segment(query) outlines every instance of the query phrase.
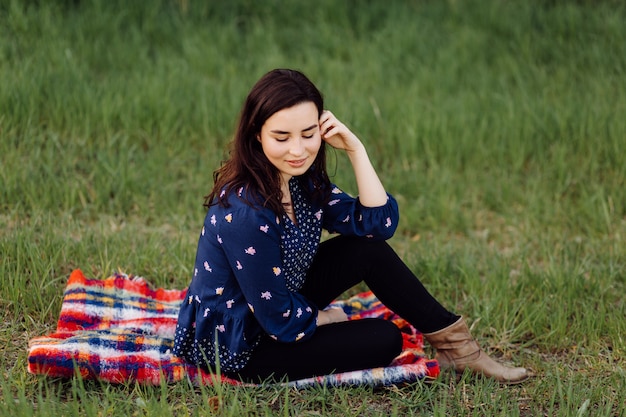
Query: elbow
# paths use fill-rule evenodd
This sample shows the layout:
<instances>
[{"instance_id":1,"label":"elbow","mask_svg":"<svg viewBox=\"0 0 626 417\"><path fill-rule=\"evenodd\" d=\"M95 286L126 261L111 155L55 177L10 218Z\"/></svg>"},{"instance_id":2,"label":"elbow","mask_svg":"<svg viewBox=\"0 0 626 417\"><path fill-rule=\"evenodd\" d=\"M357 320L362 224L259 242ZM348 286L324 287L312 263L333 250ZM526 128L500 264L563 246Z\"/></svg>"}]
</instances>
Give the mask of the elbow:
<instances>
[{"instance_id":1,"label":"elbow","mask_svg":"<svg viewBox=\"0 0 626 417\"><path fill-rule=\"evenodd\" d=\"M385 241L391 239L395 233L396 228L391 229L381 230L378 234L374 235L369 235L367 236L373 239L371 240L378 241Z\"/></svg>"},{"instance_id":2,"label":"elbow","mask_svg":"<svg viewBox=\"0 0 626 417\"><path fill-rule=\"evenodd\" d=\"M390 216L385 219L383 223L383 227L380 228L380 240L387 240L391 238L395 233L397 229L399 220L399 215Z\"/></svg>"},{"instance_id":3,"label":"elbow","mask_svg":"<svg viewBox=\"0 0 626 417\"><path fill-rule=\"evenodd\" d=\"M393 230L387 230L386 233L384 233L381 239L381 240L385 240L385 241L390 239L394 236L396 229L396 228L391 229Z\"/></svg>"}]
</instances>

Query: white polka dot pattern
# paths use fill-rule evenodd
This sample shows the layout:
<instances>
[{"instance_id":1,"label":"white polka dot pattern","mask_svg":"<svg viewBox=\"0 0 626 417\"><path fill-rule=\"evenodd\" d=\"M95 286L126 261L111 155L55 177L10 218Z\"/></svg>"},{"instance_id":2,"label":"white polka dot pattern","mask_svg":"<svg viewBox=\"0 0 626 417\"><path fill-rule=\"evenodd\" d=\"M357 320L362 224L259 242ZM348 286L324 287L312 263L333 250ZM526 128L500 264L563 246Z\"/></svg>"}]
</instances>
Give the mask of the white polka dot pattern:
<instances>
[{"instance_id":1,"label":"white polka dot pattern","mask_svg":"<svg viewBox=\"0 0 626 417\"><path fill-rule=\"evenodd\" d=\"M268 209L249 205L244 199L245 189L239 189L228 196L229 207L211 206L200 234L192 280L188 289L186 301L182 303L175 338L174 353L187 361L204 367L215 368L218 360L222 371L233 372L244 367L264 333L279 341L294 342L311 338L316 328L317 308L298 292L303 285L319 244L322 228L338 233L368 237L374 239L387 239L394 233L398 219L397 204L391 196L385 206L373 208L364 207L356 200L333 185L328 203L323 207L311 203L298 178L292 178L289 184L297 224L293 223L286 214L278 217Z\"/></svg>"}]
</instances>

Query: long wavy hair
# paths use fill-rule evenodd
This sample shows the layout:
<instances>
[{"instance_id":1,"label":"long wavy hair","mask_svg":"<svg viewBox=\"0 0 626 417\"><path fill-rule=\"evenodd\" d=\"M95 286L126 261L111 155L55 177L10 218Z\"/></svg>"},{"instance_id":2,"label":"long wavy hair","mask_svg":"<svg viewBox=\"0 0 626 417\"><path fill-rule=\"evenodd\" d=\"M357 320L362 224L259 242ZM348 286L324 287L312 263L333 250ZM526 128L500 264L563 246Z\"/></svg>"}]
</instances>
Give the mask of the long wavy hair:
<instances>
[{"instance_id":1,"label":"long wavy hair","mask_svg":"<svg viewBox=\"0 0 626 417\"><path fill-rule=\"evenodd\" d=\"M283 213L280 171L267 159L257 138L265 121L278 111L306 102L314 103L320 117L323 110L323 97L315 85L300 71L285 69L276 69L269 72L259 79L248 95L243 106L234 138L230 145L229 157L213 174L214 185L211 191L204 199L205 208L217 204L228 207L228 196L232 191L242 189L246 191L238 193L250 206L259 205L270 208L277 214ZM326 169L325 141L322 141L319 151L310 169L299 178L305 190L312 189L310 198L321 203L327 199L330 181Z\"/></svg>"}]
</instances>

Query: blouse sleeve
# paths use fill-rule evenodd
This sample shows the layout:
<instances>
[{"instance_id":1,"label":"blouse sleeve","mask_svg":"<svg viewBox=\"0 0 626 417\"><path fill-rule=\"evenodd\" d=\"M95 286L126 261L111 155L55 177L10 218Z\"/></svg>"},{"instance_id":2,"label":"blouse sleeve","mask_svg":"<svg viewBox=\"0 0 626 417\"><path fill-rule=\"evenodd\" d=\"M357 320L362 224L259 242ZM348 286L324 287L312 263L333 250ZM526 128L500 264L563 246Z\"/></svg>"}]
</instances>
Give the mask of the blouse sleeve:
<instances>
[{"instance_id":1,"label":"blouse sleeve","mask_svg":"<svg viewBox=\"0 0 626 417\"><path fill-rule=\"evenodd\" d=\"M293 342L310 338L317 327L316 322L318 309L301 294L288 290L284 276L280 243L281 235L278 218L268 209L255 209L245 204L232 210L225 209L224 218L219 221L218 239L222 246L236 278L250 309L261 326L272 338L284 342Z\"/></svg>"},{"instance_id":2,"label":"blouse sleeve","mask_svg":"<svg viewBox=\"0 0 626 417\"><path fill-rule=\"evenodd\" d=\"M323 227L331 233L338 233L344 235L364 236L378 240L385 240L391 238L395 232L399 219L399 212L397 203L394 197L389 194L385 205L377 207L367 207L362 205L357 198L352 197L334 185L332 185L331 197L324 208Z\"/></svg>"}]
</instances>

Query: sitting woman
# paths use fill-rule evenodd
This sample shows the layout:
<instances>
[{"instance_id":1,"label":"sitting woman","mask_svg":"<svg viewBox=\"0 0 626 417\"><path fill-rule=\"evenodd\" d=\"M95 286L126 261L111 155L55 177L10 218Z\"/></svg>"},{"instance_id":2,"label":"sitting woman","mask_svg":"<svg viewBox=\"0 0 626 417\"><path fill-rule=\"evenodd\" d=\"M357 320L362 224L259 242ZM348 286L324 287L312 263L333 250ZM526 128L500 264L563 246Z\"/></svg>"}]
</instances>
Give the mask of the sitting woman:
<instances>
[{"instance_id":1,"label":"sitting woman","mask_svg":"<svg viewBox=\"0 0 626 417\"><path fill-rule=\"evenodd\" d=\"M190 363L246 381L296 379L332 373L386 366L401 352L402 338L399 329L392 323L379 319L348 320L342 309L327 309L329 303L354 285L363 281L384 304L419 330L436 350L440 365L462 371L466 368L507 383L522 382L529 374L526 369L506 367L492 360L473 339L463 318L447 310L428 291L385 241L394 235L399 216L397 202L385 191L361 141L329 111L325 111L321 93L301 72L279 69L267 73L253 87L244 104L229 159L214 173L214 187L205 199L208 212L200 234L193 276L186 299L181 306L175 338L175 354ZM345 151L352 165L358 189L358 198L353 198L329 181L326 166L325 145ZM320 243L322 229L340 235Z\"/></svg>"}]
</instances>

